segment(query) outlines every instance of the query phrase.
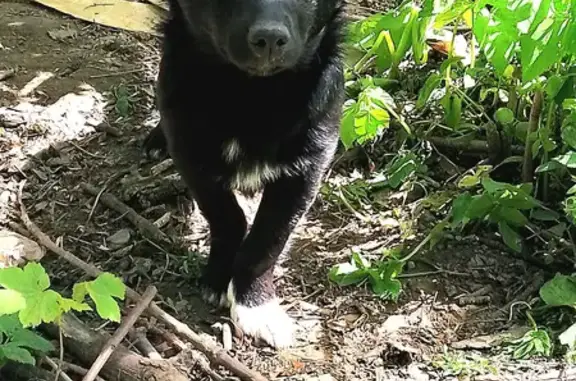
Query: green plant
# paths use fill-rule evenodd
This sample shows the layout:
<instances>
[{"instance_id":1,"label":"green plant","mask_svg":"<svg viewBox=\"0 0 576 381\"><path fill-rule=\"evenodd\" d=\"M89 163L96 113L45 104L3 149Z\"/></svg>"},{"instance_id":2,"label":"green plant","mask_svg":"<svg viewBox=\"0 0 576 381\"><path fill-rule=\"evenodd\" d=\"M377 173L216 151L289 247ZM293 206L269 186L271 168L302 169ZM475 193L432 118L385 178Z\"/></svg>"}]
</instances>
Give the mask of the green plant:
<instances>
[{"instance_id":1,"label":"green plant","mask_svg":"<svg viewBox=\"0 0 576 381\"><path fill-rule=\"evenodd\" d=\"M33 365L35 364L35 359L30 352L46 353L54 350L53 345L48 341L30 330L24 329L17 315L12 313L11 315L4 315L0 316L0 368L8 360Z\"/></svg>"},{"instance_id":2,"label":"green plant","mask_svg":"<svg viewBox=\"0 0 576 381\"><path fill-rule=\"evenodd\" d=\"M351 260L347 263L343 263L333 266L329 273L329 279L333 282L341 286L360 285L366 282L370 284L372 291L381 298L396 301L401 291L402 284L397 278L403 269L404 262L397 258L398 252L393 250L385 251L380 259L373 262L367 259L357 250L352 250Z\"/></svg>"},{"instance_id":3,"label":"green plant","mask_svg":"<svg viewBox=\"0 0 576 381\"><path fill-rule=\"evenodd\" d=\"M54 323L59 324L63 314L72 311L83 312L93 310L84 300L88 294L96 306L97 313L103 318L119 322L121 317L119 307L114 297L123 301L125 293L125 287L120 279L109 273L103 273L94 280L75 284L72 298L67 298L55 291L50 289L50 279L42 265L30 261L23 268L13 267L0 269L0 331L3 335L3 346L0 346L0 361L10 360L31 363L31 356L27 349L46 351L52 349L40 337L25 328L33 328L43 323Z\"/></svg>"},{"instance_id":4,"label":"green plant","mask_svg":"<svg viewBox=\"0 0 576 381\"><path fill-rule=\"evenodd\" d=\"M451 352L445 347L441 356L437 356L432 362L432 366L443 371L445 376L468 377L479 375L491 374L495 375L498 373L496 367L487 359L476 355L472 355L456 352Z\"/></svg>"}]
</instances>

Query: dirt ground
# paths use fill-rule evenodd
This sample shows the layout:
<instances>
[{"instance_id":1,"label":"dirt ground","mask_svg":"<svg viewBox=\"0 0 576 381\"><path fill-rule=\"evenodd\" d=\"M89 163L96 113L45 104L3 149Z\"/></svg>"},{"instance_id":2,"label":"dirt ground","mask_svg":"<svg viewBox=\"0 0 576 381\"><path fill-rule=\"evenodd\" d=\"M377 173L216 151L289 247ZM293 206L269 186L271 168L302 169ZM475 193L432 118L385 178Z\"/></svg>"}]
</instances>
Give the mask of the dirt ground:
<instances>
[{"instance_id":1,"label":"dirt ground","mask_svg":"<svg viewBox=\"0 0 576 381\"><path fill-rule=\"evenodd\" d=\"M12 76L0 81L0 225L18 219L15 207L17 184L26 178L24 199L32 219L55 241L84 260L123 277L125 282L141 292L151 282L159 288L163 307L198 331L211 332L211 324L226 319L226 312L209 310L199 298L195 281L207 250L208 229L170 169L155 177L149 174L155 163L142 162L139 149L146 132L157 122L153 88L159 55L155 37L126 33L78 21L26 2L5 0L0 3L0 70L13 70ZM404 290L397 304L378 300L365 286L341 288L329 282L327 275L331 265L348 260L352 245L374 254L405 240L397 226L374 219L370 224L343 215L320 197L307 219L299 228L290 258L285 258L277 270L278 292L299 327L299 346L279 353L236 338L232 354L272 379L296 380L330 373L335 380L454 380L450 373L465 361L477 370L459 379L490 380L529 380L562 379L563 365L552 362L512 362L482 340L468 340L517 328L522 321L508 320L510 303L518 299L527 300L534 296L543 275L539 270L471 237L464 237L416 256L403 280ZM114 194L152 222L166 216L162 231L171 236L182 237L183 245L165 248L137 234L131 224L81 190L84 182ZM42 261L50 270L55 288L69 293L69 286L85 277L83 273L50 255ZM40 72L53 74L23 101L17 93ZM378 2L364 2L357 8L360 12L378 8ZM250 215L255 211L255 201L247 199L243 203ZM13 123L14 112L22 116L22 123ZM444 350L447 354L443 364L438 361ZM411 245L423 237L416 233Z\"/></svg>"}]
</instances>

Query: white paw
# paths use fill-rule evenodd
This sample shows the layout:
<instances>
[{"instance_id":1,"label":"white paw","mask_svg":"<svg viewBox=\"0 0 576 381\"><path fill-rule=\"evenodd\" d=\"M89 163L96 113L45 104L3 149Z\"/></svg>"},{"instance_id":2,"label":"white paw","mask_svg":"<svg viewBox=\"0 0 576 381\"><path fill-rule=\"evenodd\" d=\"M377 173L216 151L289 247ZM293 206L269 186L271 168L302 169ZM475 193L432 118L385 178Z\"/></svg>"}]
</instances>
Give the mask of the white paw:
<instances>
[{"instance_id":1,"label":"white paw","mask_svg":"<svg viewBox=\"0 0 576 381\"><path fill-rule=\"evenodd\" d=\"M233 286L230 284L228 296L231 301L231 318L238 326L244 334L263 341L269 345L277 349L286 348L292 346L294 342L294 335L295 327L293 321L279 304L279 300L275 298L261 305L251 307L242 305L236 302L233 291Z\"/></svg>"},{"instance_id":2,"label":"white paw","mask_svg":"<svg viewBox=\"0 0 576 381\"><path fill-rule=\"evenodd\" d=\"M230 304L226 294L224 293L217 293L209 289L204 288L201 293L203 300L207 303L220 308L229 308Z\"/></svg>"}]
</instances>

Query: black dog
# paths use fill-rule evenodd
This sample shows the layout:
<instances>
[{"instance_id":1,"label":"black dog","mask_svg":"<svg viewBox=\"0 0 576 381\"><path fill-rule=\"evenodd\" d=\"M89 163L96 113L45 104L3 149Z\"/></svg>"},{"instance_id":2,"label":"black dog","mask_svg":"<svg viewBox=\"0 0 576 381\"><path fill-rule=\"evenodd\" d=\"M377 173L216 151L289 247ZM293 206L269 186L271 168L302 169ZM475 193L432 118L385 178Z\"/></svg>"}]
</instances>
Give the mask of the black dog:
<instances>
[{"instance_id":1,"label":"black dog","mask_svg":"<svg viewBox=\"0 0 576 381\"><path fill-rule=\"evenodd\" d=\"M343 0L170 0L170 16L164 27L164 40L157 92L161 122L146 138L145 149L151 157L167 151L182 175L209 224L211 235L210 256L202 277L203 295L207 301L231 308L231 316L245 333L276 347L291 346L293 339L292 321L279 305L273 282L273 268L280 254L286 249L290 235L315 198L320 183L334 155L339 137L339 125L344 91L341 46L343 30ZM232 189L263 190L263 196L253 225L248 235L246 219L233 194Z\"/></svg>"}]
</instances>

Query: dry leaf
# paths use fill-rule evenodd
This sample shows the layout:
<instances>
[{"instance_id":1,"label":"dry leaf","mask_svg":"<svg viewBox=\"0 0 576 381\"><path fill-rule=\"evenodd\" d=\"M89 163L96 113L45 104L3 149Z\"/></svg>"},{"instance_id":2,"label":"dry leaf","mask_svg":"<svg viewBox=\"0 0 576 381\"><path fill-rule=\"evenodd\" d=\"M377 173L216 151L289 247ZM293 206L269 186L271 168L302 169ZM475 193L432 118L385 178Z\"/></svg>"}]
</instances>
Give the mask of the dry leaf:
<instances>
[{"instance_id":1,"label":"dry leaf","mask_svg":"<svg viewBox=\"0 0 576 381\"><path fill-rule=\"evenodd\" d=\"M6 230L2 230L0 233L0 268L12 267L17 266L27 261L39 261L45 254L45 249L33 241L17 233Z\"/></svg>"},{"instance_id":2,"label":"dry leaf","mask_svg":"<svg viewBox=\"0 0 576 381\"><path fill-rule=\"evenodd\" d=\"M103 2L96 0L33 0L36 2L82 20L120 29L157 35L156 27L163 19L166 13L163 9L159 8L157 5L120 0L110 0Z\"/></svg>"}]
</instances>

